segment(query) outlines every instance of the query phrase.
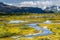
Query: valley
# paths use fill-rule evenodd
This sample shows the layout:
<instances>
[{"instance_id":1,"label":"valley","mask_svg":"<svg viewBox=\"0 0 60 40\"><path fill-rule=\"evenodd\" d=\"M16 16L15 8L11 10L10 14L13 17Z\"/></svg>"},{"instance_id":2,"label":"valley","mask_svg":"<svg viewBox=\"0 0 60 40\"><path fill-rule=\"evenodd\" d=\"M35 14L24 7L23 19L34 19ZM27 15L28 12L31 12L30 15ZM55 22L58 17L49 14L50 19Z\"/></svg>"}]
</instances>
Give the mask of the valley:
<instances>
[{"instance_id":1,"label":"valley","mask_svg":"<svg viewBox=\"0 0 60 40\"><path fill-rule=\"evenodd\" d=\"M7 15L3 16L5 15L0 16L0 40L60 40L60 30L59 32L60 28L60 14L52 14L48 13L44 14L31 14L33 13L26 15L9 15L5 16Z\"/></svg>"}]
</instances>

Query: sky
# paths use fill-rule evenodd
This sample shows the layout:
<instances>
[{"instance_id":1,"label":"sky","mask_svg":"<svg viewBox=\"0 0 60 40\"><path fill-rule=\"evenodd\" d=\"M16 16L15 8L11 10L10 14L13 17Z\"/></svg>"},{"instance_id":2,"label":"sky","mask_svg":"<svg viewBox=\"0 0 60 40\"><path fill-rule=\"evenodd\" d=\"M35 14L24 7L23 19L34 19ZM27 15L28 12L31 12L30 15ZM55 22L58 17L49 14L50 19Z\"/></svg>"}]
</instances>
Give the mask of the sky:
<instances>
[{"instance_id":1,"label":"sky","mask_svg":"<svg viewBox=\"0 0 60 40\"><path fill-rule=\"evenodd\" d=\"M22 7L22 6L27 7L43 7L55 5L60 6L60 0L0 0L0 2L7 3L5 4L12 5Z\"/></svg>"}]
</instances>

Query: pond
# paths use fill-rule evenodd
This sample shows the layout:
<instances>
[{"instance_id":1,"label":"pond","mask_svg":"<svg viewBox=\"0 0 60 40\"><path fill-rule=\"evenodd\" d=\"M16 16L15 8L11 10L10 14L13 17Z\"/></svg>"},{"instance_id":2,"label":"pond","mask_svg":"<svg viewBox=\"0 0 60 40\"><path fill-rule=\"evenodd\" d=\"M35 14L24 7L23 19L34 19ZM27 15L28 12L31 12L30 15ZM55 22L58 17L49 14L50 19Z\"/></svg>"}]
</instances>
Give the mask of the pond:
<instances>
[{"instance_id":1,"label":"pond","mask_svg":"<svg viewBox=\"0 0 60 40\"><path fill-rule=\"evenodd\" d=\"M29 21L17 20L12 20L7 23L10 23L17 24L27 22Z\"/></svg>"}]
</instances>

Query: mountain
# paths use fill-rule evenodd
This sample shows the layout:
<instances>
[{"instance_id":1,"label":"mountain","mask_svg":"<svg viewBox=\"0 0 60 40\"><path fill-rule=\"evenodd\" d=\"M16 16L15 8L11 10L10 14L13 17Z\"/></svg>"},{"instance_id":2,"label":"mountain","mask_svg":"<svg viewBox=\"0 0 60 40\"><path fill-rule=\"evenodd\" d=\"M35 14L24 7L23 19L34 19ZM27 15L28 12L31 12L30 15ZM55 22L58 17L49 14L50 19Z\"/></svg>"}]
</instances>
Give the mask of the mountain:
<instances>
[{"instance_id":1,"label":"mountain","mask_svg":"<svg viewBox=\"0 0 60 40\"><path fill-rule=\"evenodd\" d=\"M25 13L45 13L41 8L33 7L18 7L5 4L1 2L0 3L0 14L12 14L16 13L20 14Z\"/></svg>"},{"instance_id":2,"label":"mountain","mask_svg":"<svg viewBox=\"0 0 60 40\"><path fill-rule=\"evenodd\" d=\"M48 12L50 11L55 13L60 12L60 6L49 6L51 7L47 7L44 9L47 13Z\"/></svg>"},{"instance_id":3,"label":"mountain","mask_svg":"<svg viewBox=\"0 0 60 40\"><path fill-rule=\"evenodd\" d=\"M1 2L0 3L0 14L17 14L30 13L48 13L46 11L41 9L42 8L34 7L18 7L5 4ZM53 12L48 12L51 13Z\"/></svg>"},{"instance_id":4,"label":"mountain","mask_svg":"<svg viewBox=\"0 0 60 40\"><path fill-rule=\"evenodd\" d=\"M18 7L7 5L1 2L0 3L0 15L1 13L4 14L8 14L6 13L11 14L17 12L20 10Z\"/></svg>"},{"instance_id":5,"label":"mountain","mask_svg":"<svg viewBox=\"0 0 60 40\"><path fill-rule=\"evenodd\" d=\"M33 7L21 7L21 12L25 12L32 13L45 13L41 8Z\"/></svg>"}]
</instances>

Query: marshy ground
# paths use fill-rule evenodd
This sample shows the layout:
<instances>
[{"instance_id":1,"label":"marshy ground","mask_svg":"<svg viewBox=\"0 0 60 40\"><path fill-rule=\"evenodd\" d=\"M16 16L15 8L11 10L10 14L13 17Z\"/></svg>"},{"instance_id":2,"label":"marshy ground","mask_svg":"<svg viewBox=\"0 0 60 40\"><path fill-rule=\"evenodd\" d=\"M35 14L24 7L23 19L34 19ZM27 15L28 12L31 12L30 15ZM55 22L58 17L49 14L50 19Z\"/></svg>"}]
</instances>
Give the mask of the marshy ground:
<instances>
[{"instance_id":1,"label":"marshy ground","mask_svg":"<svg viewBox=\"0 0 60 40\"><path fill-rule=\"evenodd\" d=\"M0 40L60 40L60 30L59 32L60 28L60 14L32 14L28 15L12 15L2 16L4 15L0 16Z\"/></svg>"}]
</instances>

